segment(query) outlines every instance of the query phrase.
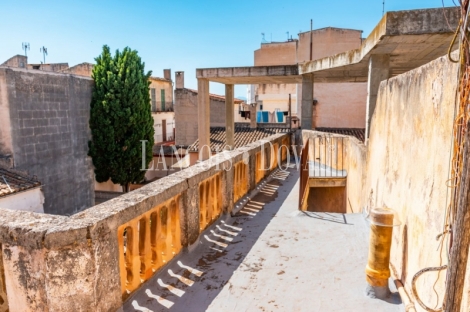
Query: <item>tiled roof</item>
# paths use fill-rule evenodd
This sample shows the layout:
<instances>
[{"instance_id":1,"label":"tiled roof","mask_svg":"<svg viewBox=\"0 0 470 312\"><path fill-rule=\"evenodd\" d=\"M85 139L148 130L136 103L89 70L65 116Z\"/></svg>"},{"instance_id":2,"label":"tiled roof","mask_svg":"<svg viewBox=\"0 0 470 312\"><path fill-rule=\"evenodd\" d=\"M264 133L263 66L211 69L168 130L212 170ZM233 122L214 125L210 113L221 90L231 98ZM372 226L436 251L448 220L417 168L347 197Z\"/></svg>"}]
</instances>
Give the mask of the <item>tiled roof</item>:
<instances>
[{"instance_id":1,"label":"tiled roof","mask_svg":"<svg viewBox=\"0 0 470 312\"><path fill-rule=\"evenodd\" d=\"M209 93L210 98L222 101L225 101L225 96L224 96L213 94ZM234 100L234 104L239 104L244 103L244 100L239 99L235 98ZM198 91L193 89L185 88L187 90L192 92L193 93L198 94Z\"/></svg>"},{"instance_id":2,"label":"tiled roof","mask_svg":"<svg viewBox=\"0 0 470 312\"><path fill-rule=\"evenodd\" d=\"M331 133L352 136L356 137L359 141L364 142L365 134L365 129L355 128L315 128L316 131Z\"/></svg>"},{"instance_id":3,"label":"tiled roof","mask_svg":"<svg viewBox=\"0 0 470 312\"><path fill-rule=\"evenodd\" d=\"M4 168L0 166L0 198L4 196L23 191L40 186L42 184L33 178L28 176L25 174L18 171Z\"/></svg>"},{"instance_id":4,"label":"tiled roof","mask_svg":"<svg viewBox=\"0 0 470 312\"><path fill-rule=\"evenodd\" d=\"M152 76L148 79L152 80L161 81L167 82L171 82L171 80L164 78Z\"/></svg>"},{"instance_id":5,"label":"tiled roof","mask_svg":"<svg viewBox=\"0 0 470 312\"><path fill-rule=\"evenodd\" d=\"M291 130L288 128L273 127L271 128L260 128L252 129L248 127L235 127L234 139L235 147L233 148L238 148L278 133L287 133ZM210 139L211 151L223 151L226 145L225 127L210 127ZM198 151L199 147L199 142L198 140L192 144L188 147L189 151Z\"/></svg>"}]
</instances>

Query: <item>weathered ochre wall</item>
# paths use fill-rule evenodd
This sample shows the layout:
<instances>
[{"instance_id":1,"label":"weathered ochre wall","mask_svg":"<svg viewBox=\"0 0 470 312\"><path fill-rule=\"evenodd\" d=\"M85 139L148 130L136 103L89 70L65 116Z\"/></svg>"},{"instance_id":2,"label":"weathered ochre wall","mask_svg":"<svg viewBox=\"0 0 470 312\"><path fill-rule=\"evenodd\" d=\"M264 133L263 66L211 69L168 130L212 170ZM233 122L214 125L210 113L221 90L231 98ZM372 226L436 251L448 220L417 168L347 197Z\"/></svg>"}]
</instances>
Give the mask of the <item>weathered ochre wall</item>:
<instances>
[{"instance_id":1,"label":"weathered ochre wall","mask_svg":"<svg viewBox=\"0 0 470 312\"><path fill-rule=\"evenodd\" d=\"M403 225L394 228L391 261L409 294L413 276L422 269L447 264L446 250L447 244L440 245L435 236L442 234L446 207L449 203L451 189L445 184L449 177L449 161L451 154L452 133L457 81L457 65L449 62L445 56L421 67L381 83L375 112L373 116L367 156L367 176L363 195L367 206L377 207L386 206L396 211ZM430 307L440 307L443 301L446 271L439 273L427 273L418 279L417 290L423 301ZM417 310L422 311L417 304Z\"/></svg>"}]
</instances>

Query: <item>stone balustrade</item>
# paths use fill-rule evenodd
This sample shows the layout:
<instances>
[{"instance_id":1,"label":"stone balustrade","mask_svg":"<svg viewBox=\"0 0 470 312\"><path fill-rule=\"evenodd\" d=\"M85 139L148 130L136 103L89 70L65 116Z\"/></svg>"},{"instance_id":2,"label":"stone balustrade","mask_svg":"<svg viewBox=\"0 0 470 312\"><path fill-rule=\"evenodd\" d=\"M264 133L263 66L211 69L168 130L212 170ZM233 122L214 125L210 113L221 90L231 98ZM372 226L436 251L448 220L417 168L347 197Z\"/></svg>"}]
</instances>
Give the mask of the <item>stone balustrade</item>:
<instances>
[{"instance_id":1,"label":"stone balustrade","mask_svg":"<svg viewBox=\"0 0 470 312\"><path fill-rule=\"evenodd\" d=\"M274 161L279 157L287 158L287 149L281 145L290 146L290 134L278 134L232 151L226 151L196 165L168 176L132 192L123 195L69 217L0 209L0 311L116 311L127 297L180 252L189 252L191 246L197 242L202 231L219 217L228 217L236 201L255 188L258 182L275 167ZM272 149L267 142L274 144Z\"/></svg>"}]
</instances>

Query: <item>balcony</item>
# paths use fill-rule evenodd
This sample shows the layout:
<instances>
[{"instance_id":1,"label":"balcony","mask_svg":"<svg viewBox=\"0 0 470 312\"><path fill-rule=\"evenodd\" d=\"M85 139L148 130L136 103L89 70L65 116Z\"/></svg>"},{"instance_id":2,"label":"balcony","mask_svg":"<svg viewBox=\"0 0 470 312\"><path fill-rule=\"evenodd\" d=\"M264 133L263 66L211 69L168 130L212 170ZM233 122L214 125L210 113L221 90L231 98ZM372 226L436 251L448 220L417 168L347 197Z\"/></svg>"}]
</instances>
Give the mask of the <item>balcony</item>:
<instances>
[{"instance_id":1,"label":"balcony","mask_svg":"<svg viewBox=\"0 0 470 312\"><path fill-rule=\"evenodd\" d=\"M151 101L151 109L152 113L153 113L174 112L174 104L175 103L171 102Z\"/></svg>"},{"instance_id":2,"label":"balcony","mask_svg":"<svg viewBox=\"0 0 470 312\"><path fill-rule=\"evenodd\" d=\"M1 296L3 301L0 307L12 311L40 310L89 311L107 311L121 309L125 311L185 311L192 306L195 311L268 310L291 311L312 311L313 306L323 311L348 310L361 306L361 311L401 311L400 299L395 291L389 301L371 300L363 295L365 286L364 267L366 263L368 228L361 214L341 214L319 213L299 210L299 174L294 162L280 170L275 164L285 162L289 155L285 147L290 146L291 134L275 134L267 139L216 155L205 161L70 217L1 210L0 239L2 250Z\"/></svg>"}]
</instances>

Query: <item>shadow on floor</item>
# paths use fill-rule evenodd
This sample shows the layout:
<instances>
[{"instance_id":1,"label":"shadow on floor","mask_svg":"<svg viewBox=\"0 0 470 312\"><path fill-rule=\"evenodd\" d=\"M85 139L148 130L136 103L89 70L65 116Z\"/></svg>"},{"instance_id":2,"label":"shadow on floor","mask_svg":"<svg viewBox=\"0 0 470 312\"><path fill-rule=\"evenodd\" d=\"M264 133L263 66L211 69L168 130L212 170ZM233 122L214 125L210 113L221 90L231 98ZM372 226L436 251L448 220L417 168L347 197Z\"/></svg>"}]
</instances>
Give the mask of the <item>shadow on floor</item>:
<instances>
[{"instance_id":1,"label":"shadow on floor","mask_svg":"<svg viewBox=\"0 0 470 312\"><path fill-rule=\"evenodd\" d=\"M275 216L298 180L298 172L293 168L285 172L277 171L271 175L272 179L259 185L259 192L250 199L243 199L236 206L235 210L242 208L233 217L226 221L218 220L201 234L196 249L189 252L184 252L178 256L147 282L125 302L123 307L124 311L205 311L227 283L243 261L267 226ZM242 269L252 272L256 272L261 269L256 264Z\"/></svg>"}]
</instances>

